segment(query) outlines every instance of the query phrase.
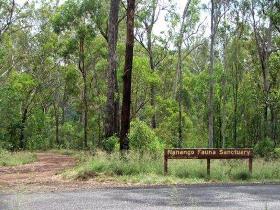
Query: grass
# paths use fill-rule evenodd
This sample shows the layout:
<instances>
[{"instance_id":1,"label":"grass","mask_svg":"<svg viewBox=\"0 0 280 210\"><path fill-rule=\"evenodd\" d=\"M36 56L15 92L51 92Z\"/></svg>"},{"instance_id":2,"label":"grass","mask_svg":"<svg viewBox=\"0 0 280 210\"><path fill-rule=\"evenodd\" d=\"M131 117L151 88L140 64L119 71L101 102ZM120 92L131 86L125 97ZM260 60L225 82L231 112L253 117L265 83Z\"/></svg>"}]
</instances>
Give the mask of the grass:
<instances>
[{"instance_id":1,"label":"grass","mask_svg":"<svg viewBox=\"0 0 280 210\"><path fill-rule=\"evenodd\" d=\"M63 149L51 149L53 150L49 150L49 152L57 153L62 155L66 155L74 157L79 163L83 163L87 161L88 161L88 159L92 157L93 153L90 151L79 150Z\"/></svg>"},{"instance_id":2,"label":"grass","mask_svg":"<svg viewBox=\"0 0 280 210\"><path fill-rule=\"evenodd\" d=\"M88 156L83 159L87 161L83 161L76 167L66 171L62 174L65 178L71 179L86 180L92 178L101 181L105 181L109 179L126 183L145 184L181 184L194 183L217 182L225 183L232 182L264 182L271 181L280 182L280 160L274 160L266 161L262 159L255 159L253 163L253 174L251 175L248 171L248 160L211 160L211 174L208 178L206 171L206 160L169 160L168 167L168 176L163 176L163 159L161 156L155 159L148 155L140 155L131 152L125 159L121 159L118 153L109 155L99 151L95 156Z\"/></svg>"},{"instance_id":3,"label":"grass","mask_svg":"<svg viewBox=\"0 0 280 210\"><path fill-rule=\"evenodd\" d=\"M25 152L10 152L5 150L1 150L0 148L0 166L14 166L21 165L33 162L37 160L37 158L35 154L34 153L23 151Z\"/></svg>"}]
</instances>

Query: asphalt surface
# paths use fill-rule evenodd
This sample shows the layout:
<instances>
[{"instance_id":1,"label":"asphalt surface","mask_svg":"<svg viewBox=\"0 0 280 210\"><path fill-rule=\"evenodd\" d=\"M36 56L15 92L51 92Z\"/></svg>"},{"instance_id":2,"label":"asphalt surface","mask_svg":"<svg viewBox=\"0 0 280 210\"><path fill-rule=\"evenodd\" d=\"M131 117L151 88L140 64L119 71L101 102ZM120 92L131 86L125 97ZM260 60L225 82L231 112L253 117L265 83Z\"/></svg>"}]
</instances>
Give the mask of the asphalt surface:
<instances>
[{"instance_id":1,"label":"asphalt surface","mask_svg":"<svg viewBox=\"0 0 280 210\"><path fill-rule=\"evenodd\" d=\"M20 193L14 194L0 194L0 210L7 210L72 210L101 209L156 209L216 209L241 209L280 210L280 185L275 185L271 184L269 185L195 185L176 187L160 187L138 188L129 188L95 189L79 191L65 192L52 192L30 193L24 194Z\"/></svg>"}]
</instances>

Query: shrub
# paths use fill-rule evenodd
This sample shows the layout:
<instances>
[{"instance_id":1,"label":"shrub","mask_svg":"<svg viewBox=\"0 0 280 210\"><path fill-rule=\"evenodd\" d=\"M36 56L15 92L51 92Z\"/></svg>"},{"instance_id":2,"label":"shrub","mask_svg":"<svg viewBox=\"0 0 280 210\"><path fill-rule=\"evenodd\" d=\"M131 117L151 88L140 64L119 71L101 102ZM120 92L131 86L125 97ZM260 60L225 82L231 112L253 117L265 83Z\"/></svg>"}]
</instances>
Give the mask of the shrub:
<instances>
[{"instance_id":1,"label":"shrub","mask_svg":"<svg viewBox=\"0 0 280 210\"><path fill-rule=\"evenodd\" d=\"M35 154L30 152L11 152L4 150L0 149L0 166L13 166L25 164L36 161L37 158Z\"/></svg>"},{"instance_id":2,"label":"shrub","mask_svg":"<svg viewBox=\"0 0 280 210\"><path fill-rule=\"evenodd\" d=\"M81 129L73 122L65 122L61 128L61 139L59 139L63 142L61 142L64 146L65 148L70 149L81 149L83 144L82 139L83 134Z\"/></svg>"},{"instance_id":3,"label":"shrub","mask_svg":"<svg viewBox=\"0 0 280 210\"><path fill-rule=\"evenodd\" d=\"M238 172L234 174L233 174L232 178L236 180L244 180L242 181L246 180L249 180L251 177L250 173L245 171L241 171L239 172Z\"/></svg>"},{"instance_id":4,"label":"shrub","mask_svg":"<svg viewBox=\"0 0 280 210\"><path fill-rule=\"evenodd\" d=\"M119 142L119 138L115 136L112 136L104 140L103 145L104 149L108 152L113 152L117 146L118 142Z\"/></svg>"},{"instance_id":5,"label":"shrub","mask_svg":"<svg viewBox=\"0 0 280 210\"><path fill-rule=\"evenodd\" d=\"M274 145L272 141L268 138L264 140L257 143L254 148L254 153L260 156L260 157L264 157L268 158L272 156L274 151Z\"/></svg>"},{"instance_id":6,"label":"shrub","mask_svg":"<svg viewBox=\"0 0 280 210\"><path fill-rule=\"evenodd\" d=\"M26 147L30 150L47 150L49 147L47 139L43 138L45 137L39 134L35 134L37 135L34 135L27 139L27 145Z\"/></svg>"},{"instance_id":7,"label":"shrub","mask_svg":"<svg viewBox=\"0 0 280 210\"><path fill-rule=\"evenodd\" d=\"M249 174L247 160L211 160L211 169L210 176L207 176L206 165L206 160L170 160L168 166L168 175L163 177L163 159L162 155L155 158L149 153L140 154L131 150L125 158L121 158L120 153L116 152L110 154L97 150L94 156L86 156L85 161L81 161L77 167L67 170L63 175L68 178L86 180L90 178L103 180L109 178L115 180L122 180L128 182L170 184L181 183L198 183L208 181L215 182L219 181L224 182L238 181L236 182L259 181L263 182L268 181L280 181L280 162L277 160L266 161L262 158L254 159L253 168L253 173Z\"/></svg>"},{"instance_id":8,"label":"shrub","mask_svg":"<svg viewBox=\"0 0 280 210\"><path fill-rule=\"evenodd\" d=\"M274 151L275 158L280 158L280 148L275 148Z\"/></svg>"},{"instance_id":9,"label":"shrub","mask_svg":"<svg viewBox=\"0 0 280 210\"><path fill-rule=\"evenodd\" d=\"M164 145L156 135L154 131L144 122L137 119L131 123L131 128L129 136L131 148L142 153L146 150L147 151L154 154L154 153L158 153L163 151Z\"/></svg>"}]
</instances>

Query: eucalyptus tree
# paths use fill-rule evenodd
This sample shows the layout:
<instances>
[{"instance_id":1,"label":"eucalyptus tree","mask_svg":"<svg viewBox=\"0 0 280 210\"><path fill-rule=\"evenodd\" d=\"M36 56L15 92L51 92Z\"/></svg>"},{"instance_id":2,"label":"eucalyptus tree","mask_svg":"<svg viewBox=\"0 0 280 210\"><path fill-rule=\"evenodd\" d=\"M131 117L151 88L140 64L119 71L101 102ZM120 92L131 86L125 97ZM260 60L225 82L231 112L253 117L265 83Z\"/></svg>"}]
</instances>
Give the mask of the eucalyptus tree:
<instances>
[{"instance_id":1,"label":"eucalyptus tree","mask_svg":"<svg viewBox=\"0 0 280 210\"><path fill-rule=\"evenodd\" d=\"M159 19L159 17L164 10L167 10L168 6L167 3L161 0L153 0L149 1L145 0L141 0L137 5L137 13L136 17L137 22L136 39L146 51L149 59L149 63L152 74L153 72L154 74L156 69L167 55L162 48L160 54L156 52L156 47L160 47L159 42L159 37L156 36L153 31L155 26ZM150 104L153 110L153 113L151 119L151 128L157 128L155 109L156 105L156 88L154 84L150 84ZM163 48L167 47L167 43L162 43L164 44ZM160 56L158 55L163 54Z\"/></svg>"},{"instance_id":2,"label":"eucalyptus tree","mask_svg":"<svg viewBox=\"0 0 280 210\"><path fill-rule=\"evenodd\" d=\"M20 14L20 8L19 6L16 2L16 0L1 0L0 3L0 41L1 41L3 34L8 31L12 24L16 22L19 18Z\"/></svg>"},{"instance_id":3,"label":"eucalyptus tree","mask_svg":"<svg viewBox=\"0 0 280 210\"><path fill-rule=\"evenodd\" d=\"M252 27L254 32L254 36L262 74L263 84L263 112L263 134L264 138L271 137L269 134L271 130L271 123L269 123L269 116L273 117L273 113L269 113L271 110L271 95L270 97L271 89L271 76L269 64L271 55L279 50L279 46L273 42L273 38L279 31L279 24L277 21L277 15L275 15L275 11L279 10L279 2L271 0L267 1L260 1L252 1L251 6L252 23Z\"/></svg>"},{"instance_id":4,"label":"eucalyptus tree","mask_svg":"<svg viewBox=\"0 0 280 210\"><path fill-rule=\"evenodd\" d=\"M236 1L232 1L223 3L221 7L222 16L217 29L217 40L218 44L216 49L220 52L220 62L222 66L222 71L220 80L220 84L217 84L219 93L220 93L219 108L220 113L218 117L220 122L216 133L220 132L220 137L222 148L232 143L230 142L226 142L226 129L228 122L228 117L226 115L230 113L231 110L226 109L228 101L232 98L233 102L233 106L232 132L233 145L237 147L237 136L239 105L239 88L242 78L244 69L244 62L245 58L243 45L245 45L245 36L247 36L249 32L247 23L248 19L248 13L246 7L242 2ZM228 90L232 90L232 97L231 97ZM219 145L218 140L215 146ZM218 137L214 139L218 139Z\"/></svg>"},{"instance_id":5,"label":"eucalyptus tree","mask_svg":"<svg viewBox=\"0 0 280 210\"><path fill-rule=\"evenodd\" d=\"M133 59L134 37L134 27L135 5L135 0L127 0L127 20L126 28L127 32L126 41L125 62L124 66L123 83L123 92L122 105L121 120L120 143L120 150L123 151L127 151L129 148L129 142L128 135L130 127L130 116L131 94L131 83L132 71Z\"/></svg>"},{"instance_id":6,"label":"eucalyptus tree","mask_svg":"<svg viewBox=\"0 0 280 210\"><path fill-rule=\"evenodd\" d=\"M27 0L23 5L19 5L16 0L1 0L0 3L0 60L6 60L12 50L8 49L10 47L12 48L11 42L11 35L22 29L26 28L31 26L28 20L31 15L34 4L28 2ZM7 67L8 62L1 62L0 67L0 80L3 80L11 71L20 60L19 58L15 58L12 53L12 61L9 61L9 65Z\"/></svg>"},{"instance_id":7,"label":"eucalyptus tree","mask_svg":"<svg viewBox=\"0 0 280 210\"><path fill-rule=\"evenodd\" d=\"M191 52L203 44L200 40L193 40L195 35L199 33L202 22L197 26L199 19L199 14L198 5L199 1L195 0L190 0L186 2L183 13L181 19L179 31L178 35L176 39L175 45L177 49L177 61L176 74L174 82L174 96L176 96L178 101L178 110L179 114L178 121L178 142L177 146L182 148L183 138L183 112L182 108L183 92L184 91L183 84L183 61Z\"/></svg>"},{"instance_id":8,"label":"eucalyptus tree","mask_svg":"<svg viewBox=\"0 0 280 210\"><path fill-rule=\"evenodd\" d=\"M107 92L107 100L105 116L105 137L110 137L115 134L119 134L119 96L117 76L117 56L116 51L118 36L119 11L120 4L120 0L111 0L110 7L109 19L108 32L108 41L109 59L109 64L107 74L107 85L108 83Z\"/></svg>"},{"instance_id":9,"label":"eucalyptus tree","mask_svg":"<svg viewBox=\"0 0 280 210\"><path fill-rule=\"evenodd\" d=\"M2 39L4 34L9 31L14 32L20 29L20 28L24 28L28 26L27 24L26 26L26 19L30 14L33 8L34 3L28 0L27 0L22 4L18 4L20 3L16 0L1 0L0 3L0 43ZM17 26L16 28L12 29L14 27L12 26Z\"/></svg>"},{"instance_id":10,"label":"eucalyptus tree","mask_svg":"<svg viewBox=\"0 0 280 210\"><path fill-rule=\"evenodd\" d=\"M83 117L84 135L83 142L84 148L88 148L88 114L89 110L88 105L88 73L89 69L85 62L86 62L86 51L91 49L86 49L87 45L87 41L91 39L96 36L95 29L95 25L92 21L95 17L96 6L95 1L84 1L68 0L58 9L56 14L53 19L54 29L58 34L64 31L68 31L74 35L73 39L74 47L72 53L78 53L77 65L78 69L81 74L83 83L82 99L83 105Z\"/></svg>"},{"instance_id":11,"label":"eucalyptus tree","mask_svg":"<svg viewBox=\"0 0 280 210\"><path fill-rule=\"evenodd\" d=\"M211 0L211 7L210 11L211 19L210 44L209 61L209 66L208 70L209 78L209 83L208 104L208 147L212 148L214 145L214 89L215 83L214 74L215 54L214 55L215 47L215 43L216 39L217 29L222 18L225 14L226 10L222 12L222 7L223 5L227 6L228 0L222 1L221 2L217 0Z\"/></svg>"}]
</instances>

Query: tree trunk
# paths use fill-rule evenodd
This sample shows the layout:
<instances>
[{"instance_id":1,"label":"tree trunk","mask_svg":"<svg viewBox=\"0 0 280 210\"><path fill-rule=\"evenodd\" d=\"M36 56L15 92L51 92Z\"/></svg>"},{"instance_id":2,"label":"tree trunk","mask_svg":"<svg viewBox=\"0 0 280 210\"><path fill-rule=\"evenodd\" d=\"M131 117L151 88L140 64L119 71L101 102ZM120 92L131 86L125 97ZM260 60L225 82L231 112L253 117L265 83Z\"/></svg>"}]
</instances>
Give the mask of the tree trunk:
<instances>
[{"instance_id":1,"label":"tree trunk","mask_svg":"<svg viewBox=\"0 0 280 210\"><path fill-rule=\"evenodd\" d=\"M88 147L87 143L88 129L88 102L87 89L88 91L87 84L87 73L85 67L85 62L84 43L84 38L83 36L80 40L79 55L79 69L82 75L83 79L83 103L84 115L83 119L84 129L84 136L83 147L86 148Z\"/></svg>"},{"instance_id":2,"label":"tree trunk","mask_svg":"<svg viewBox=\"0 0 280 210\"><path fill-rule=\"evenodd\" d=\"M156 121L155 106L155 86L153 85L151 85L151 106L153 110L153 114L151 120L151 126L154 130L155 129L157 125L156 126Z\"/></svg>"},{"instance_id":3,"label":"tree trunk","mask_svg":"<svg viewBox=\"0 0 280 210\"><path fill-rule=\"evenodd\" d=\"M276 115L275 117L276 113L274 109L275 108L271 106L271 117L270 121L271 119L270 125L271 123L271 133L270 137L273 142L274 142L274 146L278 145L277 144L277 139L276 132L277 134L276 130L277 132L276 128L277 130Z\"/></svg>"},{"instance_id":4,"label":"tree trunk","mask_svg":"<svg viewBox=\"0 0 280 210\"><path fill-rule=\"evenodd\" d=\"M226 84L225 73L226 72L223 72L221 88L222 93L221 110L221 132L222 144L222 148L225 148L226 146L225 130L226 128L226 106L225 108L226 102L226 92L225 87L226 89ZM226 69L225 63L224 65L224 71L225 71L225 67Z\"/></svg>"},{"instance_id":5,"label":"tree trunk","mask_svg":"<svg viewBox=\"0 0 280 210\"><path fill-rule=\"evenodd\" d=\"M181 56L181 51L183 42L184 30L185 20L188 14L188 10L191 2L191 0L189 0L186 4L183 12L182 19L180 27L179 38L177 45L178 51L178 59L176 73L175 78L173 94L175 99L177 95L177 88L179 81L180 71L179 66L179 62L182 63L182 62L181 58L179 61L179 56Z\"/></svg>"},{"instance_id":6,"label":"tree trunk","mask_svg":"<svg viewBox=\"0 0 280 210\"><path fill-rule=\"evenodd\" d=\"M61 125L64 125L65 121L65 111L67 103L67 99L66 88L66 84L64 88L63 99L61 100L63 100L61 105L62 113L61 121Z\"/></svg>"},{"instance_id":7,"label":"tree trunk","mask_svg":"<svg viewBox=\"0 0 280 210\"><path fill-rule=\"evenodd\" d=\"M226 88L227 82L226 78L227 62L227 57L226 48L228 44L227 43L227 35L224 35L223 40L223 69L221 85L221 92L222 96L221 103L221 134L222 148L225 148L226 146L226 132L225 134L226 126ZM224 15L224 23L225 21L226 17Z\"/></svg>"},{"instance_id":8,"label":"tree trunk","mask_svg":"<svg viewBox=\"0 0 280 210\"><path fill-rule=\"evenodd\" d=\"M54 107L55 123L55 134L56 144L58 145L60 144L59 137L59 118L58 107L54 102L53 107Z\"/></svg>"},{"instance_id":9,"label":"tree trunk","mask_svg":"<svg viewBox=\"0 0 280 210\"><path fill-rule=\"evenodd\" d=\"M191 0L190 0L186 3L183 14L180 28L179 39L177 44L178 52L178 57L177 64L176 77L174 87L174 94L176 97L177 93L177 82L179 83L178 96L178 110L179 114L178 125L178 142L177 147L180 148L182 147L183 141L183 132L182 113L182 96L183 86L182 63L182 47L184 34L185 20L187 16L190 3L191 3Z\"/></svg>"},{"instance_id":10,"label":"tree trunk","mask_svg":"<svg viewBox=\"0 0 280 210\"><path fill-rule=\"evenodd\" d=\"M269 26L266 36L267 45L263 56L264 57L263 62L262 68L263 72L264 91L265 99L264 114L265 126L264 130L265 128L264 138L269 137L269 131L271 131L272 124L269 125L268 112L271 106L269 97L270 93L270 81L269 76L270 78L269 64L269 60L271 52L272 38L272 22L270 19Z\"/></svg>"},{"instance_id":11,"label":"tree trunk","mask_svg":"<svg viewBox=\"0 0 280 210\"><path fill-rule=\"evenodd\" d=\"M178 79L179 81L179 87L178 92L179 90L178 97L178 105L179 111L178 109L179 114L178 125L178 148L180 148L182 147L183 139L182 135L183 130L182 125L182 85L182 61L181 48L182 42L181 42L178 48L178 67L177 66L179 73Z\"/></svg>"},{"instance_id":12,"label":"tree trunk","mask_svg":"<svg viewBox=\"0 0 280 210\"><path fill-rule=\"evenodd\" d=\"M101 115L99 110L98 119L98 139L97 146L100 147L101 147L101 139L102 135L101 124Z\"/></svg>"},{"instance_id":13,"label":"tree trunk","mask_svg":"<svg viewBox=\"0 0 280 210\"><path fill-rule=\"evenodd\" d=\"M265 35L261 36L260 30L259 29L255 20L255 16L254 5L252 2L252 8L253 26L256 44L258 52L259 59L260 61L263 79L264 106L263 115L263 119L264 123L263 128L264 132L263 136L264 138L268 137L269 123L268 117L268 113L270 106L269 101L270 87L269 74L270 76L269 67L269 63L268 65L270 54L271 54L272 36L272 28L273 26L271 18L269 18L269 26L266 31ZM273 6L272 1L270 1L270 7L272 8Z\"/></svg>"},{"instance_id":14,"label":"tree trunk","mask_svg":"<svg viewBox=\"0 0 280 210\"><path fill-rule=\"evenodd\" d=\"M237 114L238 98L238 83L237 78L235 78L236 82L235 80L234 89L234 105L233 109L234 114L233 125L233 146L236 147L237 145L237 122L238 124L237 119ZM235 70L237 75L237 68Z\"/></svg>"},{"instance_id":15,"label":"tree trunk","mask_svg":"<svg viewBox=\"0 0 280 210\"><path fill-rule=\"evenodd\" d=\"M87 148L88 147L87 143L88 135L88 103L87 86L86 76L87 75L83 76L84 86L84 100L83 98L84 102L84 148Z\"/></svg>"},{"instance_id":16,"label":"tree trunk","mask_svg":"<svg viewBox=\"0 0 280 210\"><path fill-rule=\"evenodd\" d=\"M133 58L134 36L134 20L135 4L135 0L127 0L127 31L126 44L125 63L124 67L123 84L123 96L122 103L121 122L120 143L120 149L121 151L125 151L129 149L129 145L128 134L130 126L130 115L131 93L131 80L132 72Z\"/></svg>"},{"instance_id":17,"label":"tree trunk","mask_svg":"<svg viewBox=\"0 0 280 210\"><path fill-rule=\"evenodd\" d=\"M215 22L214 13L215 5L214 0L211 0L211 34L210 53L210 57L209 76L209 87L208 106L208 147L211 148L213 147L213 143L214 125L214 112L213 108L214 98L214 77L213 79L214 73L213 75L214 69L214 51L215 31Z\"/></svg>"},{"instance_id":18,"label":"tree trunk","mask_svg":"<svg viewBox=\"0 0 280 210\"><path fill-rule=\"evenodd\" d=\"M26 108L24 108L22 114L21 118L20 133L19 143L20 149L25 149L25 134L24 136L25 125L27 118L28 109Z\"/></svg>"},{"instance_id":19,"label":"tree trunk","mask_svg":"<svg viewBox=\"0 0 280 210\"><path fill-rule=\"evenodd\" d=\"M154 64L153 52L152 45L152 32L153 22L149 27L148 25L147 34L148 43L147 45L149 56L149 62L152 73L153 72L155 71ZM150 90L151 90L151 98L150 103L153 110L153 114L151 120L151 126L152 128L156 128L156 122L155 105L155 87L152 83Z\"/></svg>"},{"instance_id":20,"label":"tree trunk","mask_svg":"<svg viewBox=\"0 0 280 210\"><path fill-rule=\"evenodd\" d=\"M112 136L115 134L119 135L119 97L117 77L117 56L116 51L118 35L118 20L119 8L120 0L111 0L110 9L109 25L108 34L108 41L109 61L109 65L107 73L107 87L108 85L107 94L107 101L105 115L105 137L107 138Z\"/></svg>"}]
</instances>

